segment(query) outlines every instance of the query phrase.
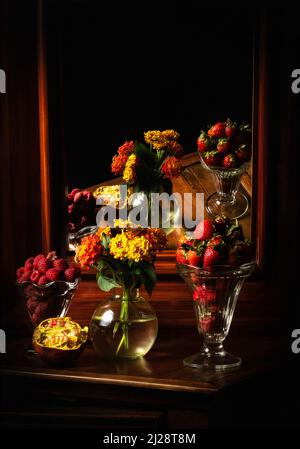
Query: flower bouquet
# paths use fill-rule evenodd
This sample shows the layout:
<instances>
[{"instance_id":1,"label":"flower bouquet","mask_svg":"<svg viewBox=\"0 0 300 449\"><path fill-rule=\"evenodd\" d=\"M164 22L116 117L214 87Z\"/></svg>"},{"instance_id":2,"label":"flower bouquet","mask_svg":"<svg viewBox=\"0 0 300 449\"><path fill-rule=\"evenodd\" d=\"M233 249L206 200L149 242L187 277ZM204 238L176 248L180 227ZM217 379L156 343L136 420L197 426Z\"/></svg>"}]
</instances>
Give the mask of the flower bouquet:
<instances>
[{"instance_id":1,"label":"flower bouquet","mask_svg":"<svg viewBox=\"0 0 300 449\"><path fill-rule=\"evenodd\" d=\"M143 191L148 192L160 192L163 185L164 191L171 193L172 189L171 178L179 176L181 169L180 159L183 157L183 149L181 145L178 141L180 136L178 132L172 130L156 131L149 131L144 133L144 138L145 142L148 146L142 143L130 141L125 143L118 148L118 154L113 157L111 168L113 174L121 176L126 184L133 185L135 192Z\"/></svg>"},{"instance_id":2,"label":"flower bouquet","mask_svg":"<svg viewBox=\"0 0 300 449\"><path fill-rule=\"evenodd\" d=\"M108 358L114 357L133 358L142 356L148 352L154 343L157 335L157 319L154 311L148 302L139 295L139 289L143 284L150 296L156 282L156 276L154 266L155 254L165 248L167 241L164 230L127 227L127 228L116 227L112 228L100 229L94 234L83 238L76 250L76 259L82 267L93 267L96 271L96 277L99 288L103 291L107 292L118 288L122 293L117 294L100 304L96 309L92 317L90 327L91 338L95 351Z\"/></svg>"},{"instance_id":3,"label":"flower bouquet","mask_svg":"<svg viewBox=\"0 0 300 449\"><path fill-rule=\"evenodd\" d=\"M157 196L152 194L172 194L172 184L171 179L179 176L181 169L181 164L180 160L183 155L183 149L181 145L178 141L180 136L178 132L172 130L156 131L158 130L150 131L144 133L145 144L131 141L124 143L118 150L118 154L113 157L112 164L112 172L116 175L122 176L123 180L132 190L134 194L132 202L128 202L129 207L140 207L142 211L142 215L146 217L147 227L157 227L164 228L168 234L173 229L176 217L175 218L174 204L172 209L164 208L162 203L158 202L163 199L161 196L154 208L154 203L157 199Z\"/></svg>"}]
</instances>

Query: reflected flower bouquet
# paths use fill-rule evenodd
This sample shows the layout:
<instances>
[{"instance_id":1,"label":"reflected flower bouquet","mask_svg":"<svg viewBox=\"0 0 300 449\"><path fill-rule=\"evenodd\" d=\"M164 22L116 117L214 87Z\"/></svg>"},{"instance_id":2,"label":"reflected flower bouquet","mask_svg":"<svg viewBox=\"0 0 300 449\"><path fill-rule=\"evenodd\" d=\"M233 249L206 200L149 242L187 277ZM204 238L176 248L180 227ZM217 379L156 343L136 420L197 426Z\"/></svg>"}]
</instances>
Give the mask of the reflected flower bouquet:
<instances>
[{"instance_id":1,"label":"reflected flower bouquet","mask_svg":"<svg viewBox=\"0 0 300 449\"><path fill-rule=\"evenodd\" d=\"M118 152L113 158L111 167L112 173L123 178L124 182L129 185L133 185L135 192L144 191L159 191L159 186L163 184L164 190L171 193L171 184L170 179L179 176L181 169L181 165L180 160L183 155L183 149L181 145L178 141L180 137L179 133L173 130L167 130L161 131L156 130L143 133L145 142L148 146L142 143L130 141L125 143L118 148Z\"/></svg>"}]
</instances>

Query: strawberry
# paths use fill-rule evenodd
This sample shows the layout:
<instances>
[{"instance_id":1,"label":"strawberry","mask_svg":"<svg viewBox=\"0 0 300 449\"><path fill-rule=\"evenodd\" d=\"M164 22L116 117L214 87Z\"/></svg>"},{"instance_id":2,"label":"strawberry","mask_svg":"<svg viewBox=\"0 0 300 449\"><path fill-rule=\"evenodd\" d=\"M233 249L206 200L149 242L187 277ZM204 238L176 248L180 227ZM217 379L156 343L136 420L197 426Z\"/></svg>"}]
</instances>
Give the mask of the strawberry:
<instances>
[{"instance_id":1,"label":"strawberry","mask_svg":"<svg viewBox=\"0 0 300 449\"><path fill-rule=\"evenodd\" d=\"M66 281L69 282L73 282L75 281L77 272L76 273L76 268L72 267L71 268L67 268L64 272L64 276Z\"/></svg>"},{"instance_id":2,"label":"strawberry","mask_svg":"<svg viewBox=\"0 0 300 449\"><path fill-rule=\"evenodd\" d=\"M58 281L60 278L60 272L55 268L51 268L47 270L46 275L50 282L51 281Z\"/></svg>"},{"instance_id":3,"label":"strawberry","mask_svg":"<svg viewBox=\"0 0 300 449\"><path fill-rule=\"evenodd\" d=\"M211 238L214 232L214 226L212 221L207 219L205 220L204 220L197 225L194 232L194 237L199 240L203 241Z\"/></svg>"},{"instance_id":4,"label":"strawberry","mask_svg":"<svg viewBox=\"0 0 300 449\"><path fill-rule=\"evenodd\" d=\"M45 258L40 258L37 265L37 269L41 272L40 273L46 274L47 271L50 267L51 269L51 261L49 259Z\"/></svg>"},{"instance_id":5,"label":"strawberry","mask_svg":"<svg viewBox=\"0 0 300 449\"><path fill-rule=\"evenodd\" d=\"M246 145L242 145L235 151L235 155L238 161L239 161L242 163L250 161L251 157L251 151Z\"/></svg>"},{"instance_id":6,"label":"strawberry","mask_svg":"<svg viewBox=\"0 0 300 449\"><path fill-rule=\"evenodd\" d=\"M222 122L218 122L209 129L207 134L211 137L220 138L225 137L225 126Z\"/></svg>"},{"instance_id":7,"label":"strawberry","mask_svg":"<svg viewBox=\"0 0 300 449\"><path fill-rule=\"evenodd\" d=\"M230 155L225 156L223 160L223 167L228 168L235 168L237 165L236 159L234 155L232 154L228 154Z\"/></svg>"},{"instance_id":8,"label":"strawberry","mask_svg":"<svg viewBox=\"0 0 300 449\"><path fill-rule=\"evenodd\" d=\"M251 261L254 257L254 245L250 242L246 240L244 241L238 241L236 242L234 247L229 250L227 262L230 265L240 265Z\"/></svg>"},{"instance_id":9,"label":"strawberry","mask_svg":"<svg viewBox=\"0 0 300 449\"><path fill-rule=\"evenodd\" d=\"M178 264L186 264L188 263L186 255L186 251L181 247L179 247L176 251L176 260Z\"/></svg>"},{"instance_id":10,"label":"strawberry","mask_svg":"<svg viewBox=\"0 0 300 449\"><path fill-rule=\"evenodd\" d=\"M211 148L211 143L208 137L207 137L205 132L202 132L199 137L197 141L198 150L202 153L202 152L209 151Z\"/></svg>"},{"instance_id":11,"label":"strawberry","mask_svg":"<svg viewBox=\"0 0 300 449\"><path fill-rule=\"evenodd\" d=\"M225 132L226 136L230 139L235 135L237 127L237 125L229 119L227 119L225 123L226 127L225 128Z\"/></svg>"},{"instance_id":12,"label":"strawberry","mask_svg":"<svg viewBox=\"0 0 300 449\"><path fill-rule=\"evenodd\" d=\"M30 279L33 283L37 284L41 275L39 271L38 270L34 270L31 275L30 278Z\"/></svg>"},{"instance_id":13,"label":"strawberry","mask_svg":"<svg viewBox=\"0 0 300 449\"><path fill-rule=\"evenodd\" d=\"M204 255L203 264L204 268L206 268L215 265L219 263L221 259L221 255L219 251L212 246L208 246L205 251Z\"/></svg>"},{"instance_id":14,"label":"strawberry","mask_svg":"<svg viewBox=\"0 0 300 449\"><path fill-rule=\"evenodd\" d=\"M243 241L244 239L243 231L237 220L235 220L231 225L227 231L226 234L227 241L232 245L236 245L234 244L238 241Z\"/></svg>"},{"instance_id":15,"label":"strawberry","mask_svg":"<svg viewBox=\"0 0 300 449\"><path fill-rule=\"evenodd\" d=\"M62 258L58 259L55 259L53 262L53 268L55 268L59 271L64 271L69 267L66 261Z\"/></svg>"},{"instance_id":16,"label":"strawberry","mask_svg":"<svg viewBox=\"0 0 300 449\"><path fill-rule=\"evenodd\" d=\"M219 154L225 155L229 153L230 151L231 145L227 138L220 138L217 145L217 150Z\"/></svg>"},{"instance_id":17,"label":"strawberry","mask_svg":"<svg viewBox=\"0 0 300 449\"><path fill-rule=\"evenodd\" d=\"M215 301L216 297L216 290L210 287L207 287L206 284L203 283L202 285L196 287L196 288L193 294L193 299L196 301L208 302L212 302Z\"/></svg>"},{"instance_id":18,"label":"strawberry","mask_svg":"<svg viewBox=\"0 0 300 449\"><path fill-rule=\"evenodd\" d=\"M199 320L199 324L200 328L203 333L208 333L212 332L212 327L214 323L215 319L216 318L212 316L208 316L208 317L203 318Z\"/></svg>"},{"instance_id":19,"label":"strawberry","mask_svg":"<svg viewBox=\"0 0 300 449\"><path fill-rule=\"evenodd\" d=\"M251 142L252 134L250 125L246 124L241 124L238 129L235 136L234 137L234 141L235 145L239 146L240 145L244 145L251 146Z\"/></svg>"},{"instance_id":20,"label":"strawberry","mask_svg":"<svg viewBox=\"0 0 300 449\"><path fill-rule=\"evenodd\" d=\"M225 255L227 251L227 245L223 237L224 236L218 235L216 237L215 235L212 239L211 238L207 244L207 247L209 247L218 252L220 257L219 256L220 261Z\"/></svg>"},{"instance_id":21,"label":"strawberry","mask_svg":"<svg viewBox=\"0 0 300 449\"><path fill-rule=\"evenodd\" d=\"M46 275L42 275L39 279L38 281L38 285L41 286L41 285L45 285L50 282L49 281L49 280Z\"/></svg>"},{"instance_id":22,"label":"strawberry","mask_svg":"<svg viewBox=\"0 0 300 449\"><path fill-rule=\"evenodd\" d=\"M197 255L197 251L193 250L190 250L187 254L188 264L193 266L198 267L202 265L203 258L203 254Z\"/></svg>"},{"instance_id":23,"label":"strawberry","mask_svg":"<svg viewBox=\"0 0 300 449\"><path fill-rule=\"evenodd\" d=\"M211 151L203 153L202 152L202 156L205 162L208 166L221 166L222 164L222 155L217 151L213 150L215 151Z\"/></svg>"},{"instance_id":24,"label":"strawberry","mask_svg":"<svg viewBox=\"0 0 300 449\"><path fill-rule=\"evenodd\" d=\"M225 233L226 227L227 226L228 226L230 222L228 218L226 216L222 215L223 216L216 216L213 222L215 228L217 232L222 234Z\"/></svg>"},{"instance_id":25,"label":"strawberry","mask_svg":"<svg viewBox=\"0 0 300 449\"><path fill-rule=\"evenodd\" d=\"M217 235L210 239L208 243L207 242L207 246L212 246L214 247L219 246L225 244L225 243L222 236L221 235Z\"/></svg>"}]
</instances>

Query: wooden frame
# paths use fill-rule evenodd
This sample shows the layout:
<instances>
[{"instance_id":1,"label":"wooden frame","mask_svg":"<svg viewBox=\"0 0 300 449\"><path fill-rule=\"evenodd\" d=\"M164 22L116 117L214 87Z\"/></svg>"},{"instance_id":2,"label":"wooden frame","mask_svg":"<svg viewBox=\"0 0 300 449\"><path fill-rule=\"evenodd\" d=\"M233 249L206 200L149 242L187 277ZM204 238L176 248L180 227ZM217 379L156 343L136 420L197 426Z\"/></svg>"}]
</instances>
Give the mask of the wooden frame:
<instances>
[{"instance_id":1,"label":"wooden frame","mask_svg":"<svg viewBox=\"0 0 300 449\"><path fill-rule=\"evenodd\" d=\"M253 62L254 60L253 79L253 148L255 148L253 159L252 180L252 213L251 224L252 234L255 238L257 247L257 263L261 274L265 267L265 252L266 218L268 207L268 192L267 188L268 176L267 167L268 147L267 124L267 71L266 34L266 16L265 9L260 9L254 28ZM53 183L47 165L49 161L49 144L47 102L47 72L45 52L45 45L43 31L43 25L42 2L39 0L38 29L38 58L39 70L38 74L39 82L39 108L40 132L41 180L42 203L43 243L44 249L50 249L53 244L53 239L50 220L51 212L55 206L49 202L49 192ZM170 253L166 259L170 262ZM60 190L65 189L66 183ZM163 263L164 256L160 257Z\"/></svg>"}]
</instances>

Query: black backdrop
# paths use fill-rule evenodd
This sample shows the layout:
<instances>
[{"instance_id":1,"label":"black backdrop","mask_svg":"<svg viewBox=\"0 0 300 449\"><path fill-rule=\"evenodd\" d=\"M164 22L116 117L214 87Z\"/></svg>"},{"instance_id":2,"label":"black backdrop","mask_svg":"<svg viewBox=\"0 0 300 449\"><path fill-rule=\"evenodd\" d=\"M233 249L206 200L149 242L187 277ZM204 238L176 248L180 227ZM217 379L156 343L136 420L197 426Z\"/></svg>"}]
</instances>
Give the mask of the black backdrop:
<instances>
[{"instance_id":1,"label":"black backdrop","mask_svg":"<svg viewBox=\"0 0 300 449\"><path fill-rule=\"evenodd\" d=\"M174 128L181 133L185 152L195 151L197 137L201 128L207 124L229 116L237 120L251 121L252 97L252 42L253 10L245 8L203 8L200 2L195 6L190 1L179 5L175 2L156 5L152 2L141 2L140 6L128 2L124 5L114 3L107 9L102 2L89 0L67 0L62 2L53 0L47 3L47 33L49 53L59 53L59 70L51 70L51 58L49 58L49 93L51 98L60 83L63 115L64 142L56 143L66 147L68 158L68 188L89 186L111 178L110 167L111 157L125 140L143 139L143 132L152 129Z\"/></svg>"}]
</instances>

